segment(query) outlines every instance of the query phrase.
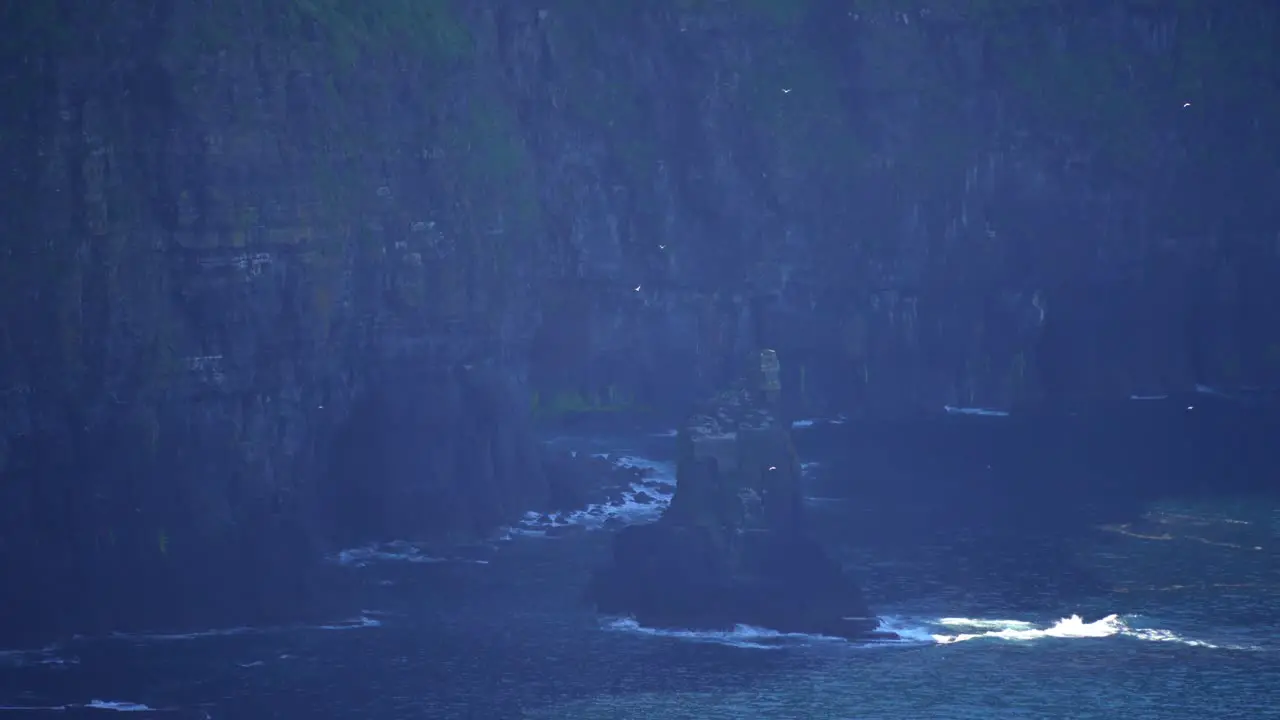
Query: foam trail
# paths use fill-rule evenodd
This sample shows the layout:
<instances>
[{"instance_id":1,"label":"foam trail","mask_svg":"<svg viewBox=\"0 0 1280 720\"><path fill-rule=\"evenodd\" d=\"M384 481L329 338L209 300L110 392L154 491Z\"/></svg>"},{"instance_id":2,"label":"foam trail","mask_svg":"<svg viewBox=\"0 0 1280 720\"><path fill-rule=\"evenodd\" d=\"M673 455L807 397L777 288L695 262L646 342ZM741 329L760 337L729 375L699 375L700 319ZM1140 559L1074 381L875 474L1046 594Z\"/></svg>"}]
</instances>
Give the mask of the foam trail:
<instances>
[{"instance_id":1,"label":"foam trail","mask_svg":"<svg viewBox=\"0 0 1280 720\"><path fill-rule=\"evenodd\" d=\"M329 559L339 564L352 567L365 567L373 563L393 561L427 564L442 563L461 563L488 564L487 560L470 558L444 557L429 554L421 547L413 542L399 540L386 543L377 543L355 548L344 549Z\"/></svg>"},{"instance_id":2,"label":"foam trail","mask_svg":"<svg viewBox=\"0 0 1280 720\"><path fill-rule=\"evenodd\" d=\"M144 704L128 702L109 701L94 699L82 707L91 709L117 711L115 712L151 712L156 710Z\"/></svg>"},{"instance_id":3,"label":"foam trail","mask_svg":"<svg viewBox=\"0 0 1280 720\"><path fill-rule=\"evenodd\" d=\"M814 418L798 419L791 422L791 429L805 429L814 427L820 425L840 425L845 423L848 419L846 415L841 414L833 418Z\"/></svg>"},{"instance_id":4,"label":"foam trail","mask_svg":"<svg viewBox=\"0 0 1280 720\"><path fill-rule=\"evenodd\" d=\"M346 630L372 628L382 627L382 621L363 614L355 618L349 620L334 624L315 626L314 629L325 630Z\"/></svg>"},{"instance_id":5,"label":"foam trail","mask_svg":"<svg viewBox=\"0 0 1280 720\"><path fill-rule=\"evenodd\" d=\"M629 618L611 620L606 626L607 630L700 643L715 644L747 649L776 650L791 646L797 643L823 642L842 643L846 640L824 636L794 633L783 633L767 629L744 625L738 625L731 631L702 631L648 628Z\"/></svg>"},{"instance_id":6,"label":"foam trail","mask_svg":"<svg viewBox=\"0 0 1280 720\"><path fill-rule=\"evenodd\" d=\"M40 706L14 706L0 705L0 713L7 712L19 712L28 713L35 712L64 713L70 710L81 709L118 712L170 712L174 709L167 710L154 708L144 704L122 701L113 701L94 699L87 703L79 704Z\"/></svg>"},{"instance_id":7,"label":"foam trail","mask_svg":"<svg viewBox=\"0 0 1280 720\"><path fill-rule=\"evenodd\" d=\"M169 641L190 640L234 636L246 634L278 631L283 628L256 628L245 626L220 628L182 633L113 633L111 637L122 640L139 641Z\"/></svg>"},{"instance_id":8,"label":"foam trail","mask_svg":"<svg viewBox=\"0 0 1280 720\"><path fill-rule=\"evenodd\" d=\"M662 629L643 626L630 618L615 619L605 625L607 630L707 644L715 644L748 649L773 650L818 644L865 648L890 647L908 645L935 644L933 638L916 623L911 623L895 617L882 617L877 630L896 633L900 639L859 641L817 634L797 633L788 633L747 625L737 625L730 631Z\"/></svg>"},{"instance_id":9,"label":"foam trail","mask_svg":"<svg viewBox=\"0 0 1280 720\"><path fill-rule=\"evenodd\" d=\"M1196 384L1194 388L1196 393L1206 395L1224 398L1234 399L1234 396L1217 388L1203 384Z\"/></svg>"},{"instance_id":10,"label":"foam trail","mask_svg":"<svg viewBox=\"0 0 1280 720\"><path fill-rule=\"evenodd\" d=\"M1168 399L1169 396L1164 394L1149 395L1131 394L1128 399L1135 401L1159 401Z\"/></svg>"},{"instance_id":11,"label":"foam trail","mask_svg":"<svg viewBox=\"0 0 1280 720\"><path fill-rule=\"evenodd\" d=\"M1252 403L1266 400L1267 388L1252 386L1242 386L1230 391L1203 384L1197 384L1194 389L1197 394L1213 397L1238 403Z\"/></svg>"},{"instance_id":12,"label":"foam trail","mask_svg":"<svg viewBox=\"0 0 1280 720\"><path fill-rule=\"evenodd\" d=\"M1001 410L973 407L960 407L948 405L944 405L944 411L948 414L991 417L1009 417L1009 412Z\"/></svg>"},{"instance_id":13,"label":"foam trail","mask_svg":"<svg viewBox=\"0 0 1280 720\"><path fill-rule=\"evenodd\" d=\"M55 666L80 664L78 658L72 657L64 657L60 655L61 648L55 645L51 645L40 649L30 649L0 650L0 667L25 667L33 665L46 665Z\"/></svg>"},{"instance_id":14,"label":"foam trail","mask_svg":"<svg viewBox=\"0 0 1280 720\"><path fill-rule=\"evenodd\" d=\"M906 644L932 644L936 642L928 626L924 623L893 615L880 616L880 620L877 630L881 632L888 632L895 633L900 638L899 643Z\"/></svg>"},{"instance_id":15,"label":"foam trail","mask_svg":"<svg viewBox=\"0 0 1280 720\"><path fill-rule=\"evenodd\" d=\"M197 631L186 633L114 633L109 637L134 642L162 642L196 640L252 634L268 634L314 630L344 630L374 628L381 626L381 621L368 616L374 613L366 613L352 619L321 625L306 625L249 627L245 626Z\"/></svg>"}]
</instances>

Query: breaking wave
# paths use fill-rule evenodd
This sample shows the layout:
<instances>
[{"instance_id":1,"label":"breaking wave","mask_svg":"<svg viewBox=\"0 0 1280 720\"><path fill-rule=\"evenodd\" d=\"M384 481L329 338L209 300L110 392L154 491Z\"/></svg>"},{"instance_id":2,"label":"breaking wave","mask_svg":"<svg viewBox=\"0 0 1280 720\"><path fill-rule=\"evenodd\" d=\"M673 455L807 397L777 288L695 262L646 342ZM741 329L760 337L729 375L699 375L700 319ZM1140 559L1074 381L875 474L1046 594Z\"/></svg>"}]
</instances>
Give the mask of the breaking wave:
<instances>
[{"instance_id":1,"label":"breaking wave","mask_svg":"<svg viewBox=\"0 0 1280 720\"><path fill-rule=\"evenodd\" d=\"M531 536L548 537L576 530L596 530L631 524L652 522L658 519L669 505L677 487L674 462L656 460L634 455L614 455L600 452L596 457L608 459L619 469L639 470L638 479L624 484L601 488L608 499L573 511L553 513L528 512L516 525L505 532L501 539L511 539L517 536Z\"/></svg>"},{"instance_id":2,"label":"breaking wave","mask_svg":"<svg viewBox=\"0 0 1280 720\"><path fill-rule=\"evenodd\" d=\"M1116 613L1089 623L1076 614L1047 624L1013 619L984 619L949 617L930 619L883 616L877 630L898 634L898 640L866 642L861 643L827 636L780 632L740 624L731 631L670 630L645 627L628 618L610 620L605 626L607 630L700 643L709 643L741 648L773 650L817 643L831 643L862 647L940 646L976 640L1026 642L1055 639L1062 640L1082 640L1120 637L1149 642L1161 642L1208 649L1250 651L1262 650L1259 646L1211 642L1186 637L1168 629L1139 627Z\"/></svg>"},{"instance_id":3,"label":"breaking wave","mask_svg":"<svg viewBox=\"0 0 1280 720\"><path fill-rule=\"evenodd\" d=\"M1234 650L1260 650L1257 645L1219 644L1186 637L1171 630L1136 626L1136 617L1111 614L1091 622L1076 614L1047 624L1040 624L1029 621L1006 619L980 619L951 617L941 618L926 625L907 626L914 637L923 639L925 631L932 641L940 645L980 640L1024 642L1051 639L1091 639L1121 637L1143 641L1175 643L1192 647Z\"/></svg>"},{"instance_id":4,"label":"breaking wave","mask_svg":"<svg viewBox=\"0 0 1280 720\"><path fill-rule=\"evenodd\" d=\"M492 540L503 542L521 538L551 538L583 531L607 529L656 521L671 503L677 484L675 463L668 460L658 460L632 453L596 452L591 456L608 460L618 469L638 471L636 480L620 483L604 477L598 490L603 499L578 509L553 512L528 511L512 526L502 529ZM487 564L490 560L451 554L402 540L345 549L332 556L331 561L351 567L363 567L382 562ZM841 415L831 419L817 418L797 420L791 425L797 429L843 424L848 419ZM581 438L564 436L555 438L547 442L563 444L592 444ZM649 434L650 437L673 438L678 434L675 428ZM810 476L819 463L806 462L801 465L805 477Z\"/></svg>"}]
</instances>

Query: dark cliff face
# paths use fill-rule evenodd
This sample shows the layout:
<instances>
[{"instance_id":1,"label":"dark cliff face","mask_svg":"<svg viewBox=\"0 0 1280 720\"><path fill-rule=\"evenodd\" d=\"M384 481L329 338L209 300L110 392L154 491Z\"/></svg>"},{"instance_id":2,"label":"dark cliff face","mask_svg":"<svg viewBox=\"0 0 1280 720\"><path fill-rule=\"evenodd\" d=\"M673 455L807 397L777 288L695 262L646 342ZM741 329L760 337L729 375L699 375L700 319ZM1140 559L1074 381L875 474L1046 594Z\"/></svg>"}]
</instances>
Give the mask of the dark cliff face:
<instances>
[{"instance_id":1,"label":"dark cliff face","mask_svg":"<svg viewBox=\"0 0 1280 720\"><path fill-rule=\"evenodd\" d=\"M1271 2L1083 3L780 2L411 2L134 0L114 3L4 3L0 124L0 571L16 608L44 608L47 626L78 627L76 594L114 588L122 608L162 583L194 584L207 560L233 577L281 572L339 542L395 534L470 536L547 496L531 447L529 414L676 406L723 383L746 348L766 342L790 358L788 385L833 408L882 416L942 406L1070 403L1199 384L1272 385L1280 374L1280 327L1266 317L1280 300L1277 177L1276 9ZM101 626L142 616L123 610L102 612Z\"/></svg>"}]
</instances>

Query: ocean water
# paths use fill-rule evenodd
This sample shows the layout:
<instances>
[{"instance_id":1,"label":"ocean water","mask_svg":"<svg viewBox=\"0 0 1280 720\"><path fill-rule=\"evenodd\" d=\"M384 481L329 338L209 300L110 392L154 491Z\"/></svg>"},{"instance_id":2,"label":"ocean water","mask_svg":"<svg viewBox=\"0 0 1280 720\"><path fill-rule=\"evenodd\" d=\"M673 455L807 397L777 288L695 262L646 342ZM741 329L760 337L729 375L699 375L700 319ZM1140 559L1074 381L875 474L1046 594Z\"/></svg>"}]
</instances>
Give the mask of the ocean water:
<instances>
[{"instance_id":1,"label":"ocean water","mask_svg":"<svg viewBox=\"0 0 1280 720\"><path fill-rule=\"evenodd\" d=\"M0 652L0 716L100 717L113 712L168 718L494 718L860 718L1186 718L1280 718L1280 501L1263 491L1166 497L1110 497L1097 479L1069 485L1071 475L1134 466L1104 452L1092 462L1038 467L1035 455L1011 451L996 425L962 428L927 458L893 446L892 438L858 445L847 426L817 422L797 426L814 529L865 582L869 599L901 642L869 645L748 628L729 633L655 632L623 619L597 617L581 602L589 571L607 558L611 527L654 519L670 497L672 438L666 433L552 440L575 451L608 454L615 462L648 468L645 482L612 489L610 503L557 517L530 516L490 542L433 555L407 542L353 549L334 558L367 581L363 612L317 627L213 628L203 633L85 638L47 649ZM997 423L1007 419L959 413L954 422Z\"/></svg>"}]
</instances>

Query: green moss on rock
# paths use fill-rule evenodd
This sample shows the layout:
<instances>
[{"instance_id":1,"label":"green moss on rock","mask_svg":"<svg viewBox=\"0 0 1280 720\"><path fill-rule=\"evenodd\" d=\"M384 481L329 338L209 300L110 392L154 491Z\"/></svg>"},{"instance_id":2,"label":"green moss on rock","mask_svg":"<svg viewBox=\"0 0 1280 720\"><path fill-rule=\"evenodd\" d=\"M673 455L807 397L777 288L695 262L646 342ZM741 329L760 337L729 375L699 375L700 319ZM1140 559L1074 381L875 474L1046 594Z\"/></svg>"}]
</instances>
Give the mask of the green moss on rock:
<instances>
[{"instance_id":1,"label":"green moss on rock","mask_svg":"<svg viewBox=\"0 0 1280 720\"><path fill-rule=\"evenodd\" d=\"M602 391L585 393L578 390L562 390L553 392L548 400L544 400L539 392L534 392L531 398L531 410L534 417L552 420L581 415L627 412L637 410L634 398L630 394L614 385L609 385Z\"/></svg>"},{"instance_id":2,"label":"green moss on rock","mask_svg":"<svg viewBox=\"0 0 1280 720\"><path fill-rule=\"evenodd\" d=\"M60 3L55 0L24 0L26 1L0 3L0 26L6 31L0 34L0 58L20 59L24 57L34 58L38 53L64 45L70 39L69 26L64 17Z\"/></svg>"},{"instance_id":3,"label":"green moss on rock","mask_svg":"<svg viewBox=\"0 0 1280 720\"><path fill-rule=\"evenodd\" d=\"M677 11L688 13L708 12L729 7L741 17L753 20L758 20L785 27L798 25L808 17L813 3L808 0L736 0L726 3L715 0L673 0L672 4Z\"/></svg>"},{"instance_id":4,"label":"green moss on rock","mask_svg":"<svg viewBox=\"0 0 1280 720\"><path fill-rule=\"evenodd\" d=\"M285 19L287 27L301 35L307 31L309 22L333 44L334 49L344 61L353 62L365 53L382 51L388 46L406 48L427 54L430 60L438 62L452 62L467 57L474 47L469 30L454 11L450 0L378 0L374 2L363 2L359 0L293 0Z\"/></svg>"},{"instance_id":5,"label":"green moss on rock","mask_svg":"<svg viewBox=\"0 0 1280 720\"><path fill-rule=\"evenodd\" d=\"M541 229L542 215L535 162L513 110L499 94L478 89L461 106L453 109L444 117L434 147L435 175L446 196L452 198L450 230L481 271L502 276L514 258L514 247L525 242Z\"/></svg>"},{"instance_id":6,"label":"green moss on rock","mask_svg":"<svg viewBox=\"0 0 1280 720\"><path fill-rule=\"evenodd\" d=\"M808 17L811 3L804 0L742 0L741 5L743 10L758 18L783 26L790 26L799 25Z\"/></svg>"}]
</instances>

